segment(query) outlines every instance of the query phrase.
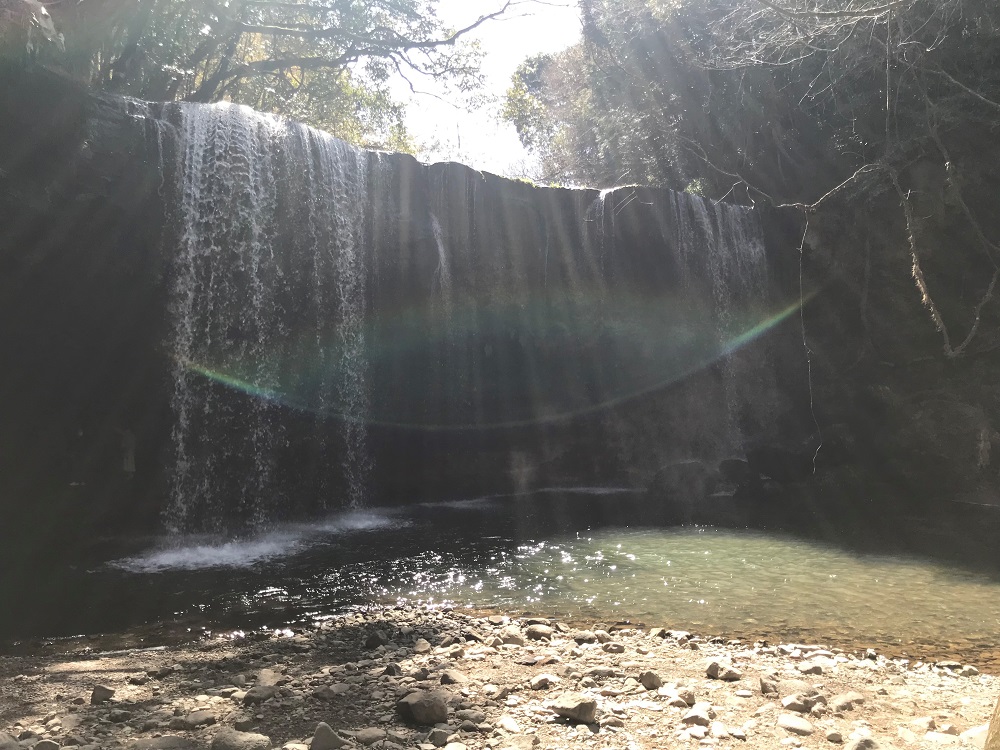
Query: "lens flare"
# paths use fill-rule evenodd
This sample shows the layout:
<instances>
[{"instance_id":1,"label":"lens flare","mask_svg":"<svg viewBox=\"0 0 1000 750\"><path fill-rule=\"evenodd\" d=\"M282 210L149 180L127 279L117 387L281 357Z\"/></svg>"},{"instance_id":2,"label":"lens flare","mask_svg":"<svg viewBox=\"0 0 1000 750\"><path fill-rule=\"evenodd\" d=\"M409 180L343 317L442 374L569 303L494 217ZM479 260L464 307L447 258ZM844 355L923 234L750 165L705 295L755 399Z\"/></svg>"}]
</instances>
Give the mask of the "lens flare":
<instances>
[{"instance_id":1,"label":"lens flare","mask_svg":"<svg viewBox=\"0 0 1000 750\"><path fill-rule=\"evenodd\" d=\"M616 308L619 314L599 319L568 315L544 317L523 307L487 320L478 312L454 313L445 319L431 320L397 315L388 329L370 332L372 368L411 375L420 384L416 357L427 369L420 372L437 376L433 384L449 401L462 402L460 418L443 422L437 409L425 409L426 418L394 418L374 407L364 422L376 426L432 431L506 429L558 422L593 414L668 388L741 350L797 312L801 306L798 300L747 325L734 326L738 332L722 341L692 312L678 316L678 306L661 308L637 305ZM302 344L297 343L299 355L278 366L260 367L259 363L237 362L223 364L188 361L181 363L188 372L245 395L324 418L348 421L356 419L321 395L325 369L314 362L321 359L327 368L336 368L337 354L324 346L320 356L301 357ZM493 410L504 418L491 418L472 402L493 387L497 400L516 392L528 414L506 408ZM373 388L392 388L392 379L372 376ZM426 396L425 391L409 382L409 397L418 400ZM266 383L249 372L271 372ZM371 395L373 404L384 403L378 390Z\"/></svg>"}]
</instances>

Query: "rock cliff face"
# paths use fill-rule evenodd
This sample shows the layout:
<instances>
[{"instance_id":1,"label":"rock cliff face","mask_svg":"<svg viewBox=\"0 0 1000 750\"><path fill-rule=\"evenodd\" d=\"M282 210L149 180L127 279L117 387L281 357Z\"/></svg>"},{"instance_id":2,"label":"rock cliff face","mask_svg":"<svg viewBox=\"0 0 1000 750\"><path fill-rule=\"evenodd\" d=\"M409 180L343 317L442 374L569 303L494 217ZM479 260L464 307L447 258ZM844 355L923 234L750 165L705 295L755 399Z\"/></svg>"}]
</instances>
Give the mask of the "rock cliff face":
<instances>
[{"instance_id":1,"label":"rock cliff face","mask_svg":"<svg viewBox=\"0 0 1000 750\"><path fill-rule=\"evenodd\" d=\"M157 105L88 96L54 77L6 73L0 82L0 157L0 345L9 355L0 377L3 500L11 529L31 521L40 507L57 518L102 529L239 529L345 506L462 498L559 486L622 485L648 490L645 511L650 520L822 526L830 519L870 521L895 504L926 512L973 466L978 489L991 486L989 408L949 398L931 399L913 414L895 405L897 380L843 365L869 331L842 279L856 276L857 251L833 259L806 253L806 332L814 355L811 394L799 315L799 226L788 218L642 187L597 191L541 188L449 164L425 166L406 156L361 153L322 133L236 108ZM912 425L938 424L940 418L958 430L945 458L953 474L933 485L909 467L926 468L926 441ZM895 317L887 325L932 339L918 303L894 287L884 301ZM877 277L889 268L872 262L864 299L868 312L883 304ZM922 485L921 503L895 491ZM873 499L871 477L883 477L885 493Z\"/></svg>"}]
</instances>

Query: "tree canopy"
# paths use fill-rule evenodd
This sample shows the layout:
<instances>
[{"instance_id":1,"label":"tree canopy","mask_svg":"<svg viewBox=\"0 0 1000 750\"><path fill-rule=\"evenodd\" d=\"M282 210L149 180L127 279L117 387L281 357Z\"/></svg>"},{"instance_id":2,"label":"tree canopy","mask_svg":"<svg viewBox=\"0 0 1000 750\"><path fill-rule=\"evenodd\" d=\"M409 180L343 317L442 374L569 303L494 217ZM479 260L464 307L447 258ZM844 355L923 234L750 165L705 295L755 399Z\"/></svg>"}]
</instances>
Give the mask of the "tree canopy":
<instances>
[{"instance_id":1,"label":"tree canopy","mask_svg":"<svg viewBox=\"0 0 1000 750\"><path fill-rule=\"evenodd\" d=\"M391 76L428 75L451 80L461 89L477 85L478 49L465 38L473 29L530 0L497 0L484 6L489 10L462 28L448 28L436 15L437 0L81 0L55 4L50 7L55 26L64 34L65 50L33 46L48 62L101 89L151 100L231 101L301 119L363 145L404 149L408 146L402 123L402 107L392 98L388 83ZM29 6L36 13L35 28L41 28L39 9ZM4 3L29 3L35 0L0 0Z\"/></svg>"},{"instance_id":2,"label":"tree canopy","mask_svg":"<svg viewBox=\"0 0 1000 750\"><path fill-rule=\"evenodd\" d=\"M1000 101L1000 6L990 0L580 0L584 21L584 41L565 52L526 61L517 72L508 94L505 115L517 128L524 143L542 158L546 178L602 185L624 182L650 182L683 187L700 177L717 195L753 187L777 201L813 201L856 171L876 162L904 164L919 149L937 150L960 127L992 127Z\"/></svg>"},{"instance_id":3,"label":"tree canopy","mask_svg":"<svg viewBox=\"0 0 1000 750\"><path fill-rule=\"evenodd\" d=\"M998 115L1000 111L1000 6L993 0L579 0L585 25L582 43L562 53L530 59L518 69L507 96L505 115L517 128L523 142L541 157L544 179L603 186L627 183L649 183L696 190L718 198L799 209L808 222L828 202L850 210L854 224L834 223L841 242L869 243L872 228L903 225L905 234L890 241L908 247L916 289L942 339L945 357L955 358L969 349L1000 280L1000 224L995 207ZM939 306L932 293L957 245L969 249L975 271L950 298L971 301Z\"/></svg>"}]
</instances>

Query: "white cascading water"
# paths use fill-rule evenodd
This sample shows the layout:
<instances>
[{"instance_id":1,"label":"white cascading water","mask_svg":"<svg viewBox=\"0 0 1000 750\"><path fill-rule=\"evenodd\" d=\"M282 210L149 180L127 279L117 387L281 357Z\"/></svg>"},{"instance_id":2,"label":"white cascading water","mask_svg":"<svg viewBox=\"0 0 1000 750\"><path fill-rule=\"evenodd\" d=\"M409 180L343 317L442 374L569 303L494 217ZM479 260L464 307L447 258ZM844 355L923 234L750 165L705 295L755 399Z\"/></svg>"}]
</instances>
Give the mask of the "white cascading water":
<instances>
[{"instance_id":1,"label":"white cascading water","mask_svg":"<svg viewBox=\"0 0 1000 750\"><path fill-rule=\"evenodd\" d=\"M759 215L748 207L710 200L696 194L673 192L670 198L672 224L676 230L676 242L686 282L707 275L711 283L719 344L723 349L724 389L727 402L730 448L736 450L743 442L735 413L737 401L737 387L749 374L737 372L729 348L739 329L746 328L745 320L737 320L741 313L746 316L750 307L763 301L767 293L766 255Z\"/></svg>"},{"instance_id":2,"label":"white cascading water","mask_svg":"<svg viewBox=\"0 0 1000 750\"><path fill-rule=\"evenodd\" d=\"M167 524L172 531L219 531L236 524L258 529L273 518L281 498L274 472L278 453L289 446L282 420L274 419L275 402L289 386L289 367L312 371L292 374L292 378L311 376L311 409L341 418L341 458L346 496L335 505L362 506L370 466L366 428L369 400L366 381L364 217L369 156L324 133L237 106L173 104L164 113L177 124L179 148L178 248L173 283L174 422L173 437L175 460ZM241 389L251 395L235 409L217 382Z\"/></svg>"},{"instance_id":3,"label":"white cascading water","mask_svg":"<svg viewBox=\"0 0 1000 750\"><path fill-rule=\"evenodd\" d=\"M766 270L763 238L758 216L751 208L723 202L715 202L697 195L676 192L671 194L671 204L678 248L685 262L685 270L690 274L694 261L693 254L701 254L706 260L711 279L720 332L728 337L733 325L734 305L749 300L762 298L766 292Z\"/></svg>"},{"instance_id":4,"label":"white cascading water","mask_svg":"<svg viewBox=\"0 0 1000 750\"><path fill-rule=\"evenodd\" d=\"M447 248L445 244L442 227L437 216L432 213L430 215L433 234L438 253L438 265L435 275L437 297L441 302L446 319L450 318L453 298L451 274Z\"/></svg>"},{"instance_id":5,"label":"white cascading water","mask_svg":"<svg viewBox=\"0 0 1000 750\"><path fill-rule=\"evenodd\" d=\"M726 402L727 435L716 435L723 452L740 453L743 441L737 413L738 391L753 375L738 371L730 351L731 342L746 328L746 319L755 305L759 306L765 299L767 292L766 256L759 216L751 208L722 202L715 202L691 193L669 191L669 215L662 218L661 231L672 232L683 284L689 287L694 280L707 280L711 288L716 345L722 353L723 385ZM601 262L605 267L612 249L606 246L606 238L615 236L614 224L618 215L627 209L633 201L641 200L638 188L627 187L602 190L586 216L589 221L597 217Z\"/></svg>"}]
</instances>

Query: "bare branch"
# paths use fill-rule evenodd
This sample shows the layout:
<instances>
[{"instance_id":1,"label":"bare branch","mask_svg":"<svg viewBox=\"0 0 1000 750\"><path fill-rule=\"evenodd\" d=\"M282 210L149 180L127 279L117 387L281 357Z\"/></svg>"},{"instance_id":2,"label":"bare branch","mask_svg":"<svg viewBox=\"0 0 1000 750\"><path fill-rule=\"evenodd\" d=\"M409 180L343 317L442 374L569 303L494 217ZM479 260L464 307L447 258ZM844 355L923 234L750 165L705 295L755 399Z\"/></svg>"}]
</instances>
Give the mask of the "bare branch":
<instances>
[{"instance_id":1,"label":"bare branch","mask_svg":"<svg viewBox=\"0 0 1000 750\"><path fill-rule=\"evenodd\" d=\"M854 10L847 9L836 11L799 11L789 10L767 0L756 0L761 4L790 19L842 19L878 16L905 5L910 0L896 0L885 5Z\"/></svg>"}]
</instances>

